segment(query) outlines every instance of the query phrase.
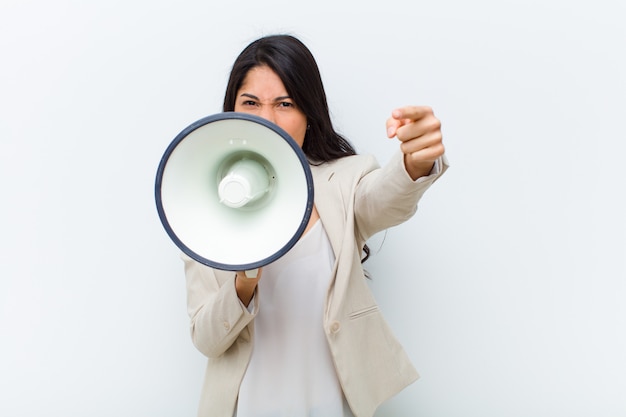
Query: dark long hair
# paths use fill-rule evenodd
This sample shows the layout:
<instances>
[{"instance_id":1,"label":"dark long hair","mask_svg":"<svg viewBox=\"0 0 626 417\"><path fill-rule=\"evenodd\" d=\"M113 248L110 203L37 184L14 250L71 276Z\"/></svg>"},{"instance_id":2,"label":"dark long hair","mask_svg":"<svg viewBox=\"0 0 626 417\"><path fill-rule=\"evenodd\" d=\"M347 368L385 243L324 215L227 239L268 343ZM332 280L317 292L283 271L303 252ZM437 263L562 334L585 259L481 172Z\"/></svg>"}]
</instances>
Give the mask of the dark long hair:
<instances>
[{"instance_id":1,"label":"dark long hair","mask_svg":"<svg viewBox=\"0 0 626 417\"><path fill-rule=\"evenodd\" d=\"M355 149L344 137L335 131L331 121L325 92L317 64L309 49L298 39L290 35L271 35L259 39L248 45L240 54L236 60L231 71L224 98L223 111L234 111L236 96L247 74L251 69L259 66L266 65L279 76L290 96L306 117L308 124L302 149L311 163L321 163L356 154Z\"/></svg>"},{"instance_id":2,"label":"dark long hair","mask_svg":"<svg viewBox=\"0 0 626 417\"><path fill-rule=\"evenodd\" d=\"M248 72L255 67L266 65L278 75L290 96L306 117L308 125L302 148L310 163L317 164L356 154L354 147L341 135L335 131L330 116L326 96L318 66L310 50L298 39L290 35L270 35L259 39L251 43L242 51L233 64L224 98L223 111L234 111L237 94ZM365 255L362 262L368 259L370 254L369 246L365 245L363 249Z\"/></svg>"}]
</instances>

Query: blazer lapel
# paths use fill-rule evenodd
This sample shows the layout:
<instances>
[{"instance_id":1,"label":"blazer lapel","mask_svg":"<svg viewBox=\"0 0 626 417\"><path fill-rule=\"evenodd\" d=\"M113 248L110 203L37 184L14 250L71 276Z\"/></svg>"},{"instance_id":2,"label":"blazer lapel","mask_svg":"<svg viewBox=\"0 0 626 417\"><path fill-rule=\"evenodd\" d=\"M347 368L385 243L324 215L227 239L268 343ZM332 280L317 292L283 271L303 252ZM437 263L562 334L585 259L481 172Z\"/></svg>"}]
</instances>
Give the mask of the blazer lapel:
<instances>
[{"instance_id":1,"label":"blazer lapel","mask_svg":"<svg viewBox=\"0 0 626 417\"><path fill-rule=\"evenodd\" d=\"M345 210L340 198L336 198L338 193L340 196L340 190L338 184L333 180L334 170L326 164L319 166L311 166L312 173L314 184L314 202L323 225L331 243L335 257L339 256L343 238L342 232L344 229Z\"/></svg>"}]
</instances>

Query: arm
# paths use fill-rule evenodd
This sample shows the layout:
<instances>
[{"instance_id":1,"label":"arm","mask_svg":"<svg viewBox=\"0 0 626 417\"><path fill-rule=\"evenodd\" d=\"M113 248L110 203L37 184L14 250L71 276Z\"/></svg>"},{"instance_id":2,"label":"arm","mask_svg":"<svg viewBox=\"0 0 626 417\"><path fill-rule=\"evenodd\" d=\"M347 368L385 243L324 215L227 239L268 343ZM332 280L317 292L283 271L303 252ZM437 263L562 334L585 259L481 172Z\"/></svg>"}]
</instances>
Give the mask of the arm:
<instances>
[{"instance_id":1,"label":"arm","mask_svg":"<svg viewBox=\"0 0 626 417\"><path fill-rule=\"evenodd\" d=\"M366 240L375 233L408 220L415 213L419 201L424 193L443 173L447 168L439 121L429 107L408 106L392 111L392 117L387 120L387 134L389 138L397 137L400 142L400 150L389 163L379 170L374 164L365 171L357 186L355 194L355 216L361 239Z\"/></svg>"},{"instance_id":2,"label":"arm","mask_svg":"<svg viewBox=\"0 0 626 417\"><path fill-rule=\"evenodd\" d=\"M187 256L183 254L187 287L187 304L192 340L197 349L208 357L216 357L221 355L229 348L239 335L253 319L257 310L256 301L251 313L241 301L237 295L235 272L225 271L218 271L198 263Z\"/></svg>"},{"instance_id":3,"label":"arm","mask_svg":"<svg viewBox=\"0 0 626 417\"><path fill-rule=\"evenodd\" d=\"M388 228L402 223L412 217L416 211L418 203L428 188L444 173L448 165L444 156L437 159L433 164L432 170L428 175L421 177L414 181L406 170L404 162L404 156L403 152L397 152L387 164L381 168L372 169L363 176L356 187L354 213L361 239L365 241L376 233Z\"/></svg>"}]
</instances>

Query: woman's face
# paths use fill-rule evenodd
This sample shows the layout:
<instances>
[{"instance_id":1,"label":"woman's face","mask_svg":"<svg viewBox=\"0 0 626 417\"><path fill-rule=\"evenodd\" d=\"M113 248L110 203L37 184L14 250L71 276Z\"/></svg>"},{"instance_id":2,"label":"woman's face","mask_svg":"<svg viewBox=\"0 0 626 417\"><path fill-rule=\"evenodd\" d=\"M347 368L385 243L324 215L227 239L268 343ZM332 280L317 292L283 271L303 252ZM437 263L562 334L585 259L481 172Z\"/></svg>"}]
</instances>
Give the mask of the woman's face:
<instances>
[{"instance_id":1,"label":"woman's face","mask_svg":"<svg viewBox=\"0 0 626 417\"><path fill-rule=\"evenodd\" d=\"M281 80L276 73L267 66L260 66L250 69L237 93L234 110L259 116L272 122L285 130L302 148L307 128L307 120L304 114L289 96Z\"/></svg>"}]
</instances>

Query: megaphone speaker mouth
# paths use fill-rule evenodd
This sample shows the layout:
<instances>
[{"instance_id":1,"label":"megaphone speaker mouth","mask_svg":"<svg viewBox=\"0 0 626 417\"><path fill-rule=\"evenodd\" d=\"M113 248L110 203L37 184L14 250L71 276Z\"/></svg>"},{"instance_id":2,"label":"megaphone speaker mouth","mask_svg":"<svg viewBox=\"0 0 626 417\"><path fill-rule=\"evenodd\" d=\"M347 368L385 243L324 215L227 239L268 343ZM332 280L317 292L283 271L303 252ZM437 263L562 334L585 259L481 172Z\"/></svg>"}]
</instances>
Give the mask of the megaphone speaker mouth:
<instances>
[{"instance_id":1,"label":"megaphone speaker mouth","mask_svg":"<svg viewBox=\"0 0 626 417\"><path fill-rule=\"evenodd\" d=\"M237 209L257 209L270 198L276 175L272 165L261 155L247 152L243 152L235 155L231 158L223 163L219 170L218 177L219 180L218 189L219 198L221 203L229 207Z\"/></svg>"},{"instance_id":2,"label":"megaphone speaker mouth","mask_svg":"<svg viewBox=\"0 0 626 417\"><path fill-rule=\"evenodd\" d=\"M236 271L255 269L270 263L286 253L298 240L307 226L313 207L313 181L308 161L297 143L280 127L262 118L244 113L225 112L203 118L184 129L169 145L160 161L155 184L155 196L159 217L168 235L183 252L200 263L219 269Z\"/></svg>"}]
</instances>

